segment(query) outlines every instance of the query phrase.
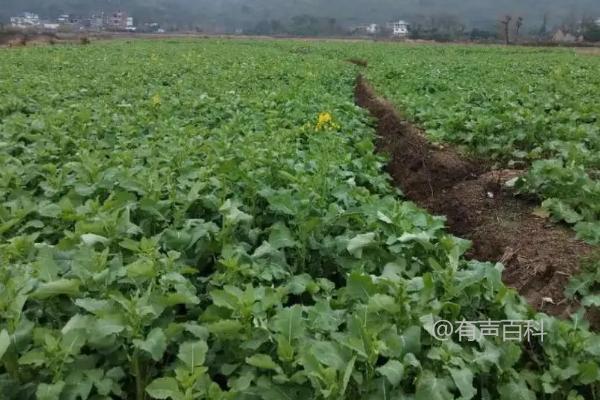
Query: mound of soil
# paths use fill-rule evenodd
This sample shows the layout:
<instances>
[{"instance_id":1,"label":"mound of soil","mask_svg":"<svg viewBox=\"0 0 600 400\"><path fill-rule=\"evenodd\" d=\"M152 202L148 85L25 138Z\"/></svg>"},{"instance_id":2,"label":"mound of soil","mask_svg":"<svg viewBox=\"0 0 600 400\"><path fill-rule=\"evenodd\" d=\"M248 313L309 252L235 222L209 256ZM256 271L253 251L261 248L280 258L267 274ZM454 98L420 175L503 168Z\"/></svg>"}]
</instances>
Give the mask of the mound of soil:
<instances>
[{"instance_id":1,"label":"mound of soil","mask_svg":"<svg viewBox=\"0 0 600 400\"><path fill-rule=\"evenodd\" d=\"M545 218L534 214L537 203L518 197L506 186L506 182L523 172L512 170L491 171L484 165L468 158L448 147L435 146L428 141L422 131L410 123L398 113L390 103L378 97L365 80L359 76L355 90L356 104L367 109L377 120L377 150L388 155L390 160L387 168L394 181L402 190L406 197L435 214L446 216L450 232L473 241L473 246L468 256L482 261L501 262L506 266L502 277L506 284L518 290L534 308L549 314L565 317L579 306L566 299L563 292L570 276L578 272L581 259L591 254L593 250L591 246L574 239L574 234L568 228L553 224Z\"/></svg>"},{"instance_id":2,"label":"mound of soil","mask_svg":"<svg viewBox=\"0 0 600 400\"><path fill-rule=\"evenodd\" d=\"M346 61L348 62L361 67L367 67L368 65L368 61L364 59L356 58L351 58Z\"/></svg>"},{"instance_id":3,"label":"mound of soil","mask_svg":"<svg viewBox=\"0 0 600 400\"><path fill-rule=\"evenodd\" d=\"M25 46L29 44L35 44L50 43L58 41L58 36L53 33L39 33L31 32L9 31L5 32L0 32L0 46L19 47Z\"/></svg>"}]
</instances>

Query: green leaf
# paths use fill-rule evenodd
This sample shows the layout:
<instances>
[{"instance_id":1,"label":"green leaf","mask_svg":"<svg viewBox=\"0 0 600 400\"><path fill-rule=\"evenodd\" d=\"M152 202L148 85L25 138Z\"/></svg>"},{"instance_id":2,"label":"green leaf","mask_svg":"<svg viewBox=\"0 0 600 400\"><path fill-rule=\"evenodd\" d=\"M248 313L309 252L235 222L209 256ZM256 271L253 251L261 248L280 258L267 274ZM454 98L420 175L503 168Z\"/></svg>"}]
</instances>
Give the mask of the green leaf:
<instances>
[{"instance_id":1,"label":"green leaf","mask_svg":"<svg viewBox=\"0 0 600 400\"><path fill-rule=\"evenodd\" d=\"M594 334L587 338L584 347L587 353L600 357L600 335L598 334Z\"/></svg>"},{"instance_id":2,"label":"green leaf","mask_svg":"<svg viewBox=\"0 0 600 400\"><path fill-rule=\"evenodd\" d=\"M577 233L577 238L584 240L592 244L600 244L600 223L596 221L590 222L586 222L582 221L575 225L574 229Z\"/></svg>"},{"instance_id":3,"label":"green leaf","mask_svg":"<svg viewBox=\"0 0 600 400\"><path fill-rule=\"evenodd\" d=\"M464 368L460 369L454 368L449 368L449 371L455 384L459 390L462 396L462 399L466 400L471 399L475 396L477 392L473 386L473 374L470 369Z\"/></svg>"},{"instance_id":4,"label":"green leaf","mask_svg":"<svg viewBox=\"0 0 600 400\"><path fill-rule=\"evenodd\" d=\"M589 293L589 288L591 285L590 277L587 276L587 274L579 274L581 275L576 275L572 277L569 281L565 290L566 297L573 298L577 293L584 296Z\"/></svg>"},{"instance_id":5,"label":"green leaf","mask_svg":"<svg viewBox=\"0 0 600 400\"><path fill-rule=\"evenodd\" d=\"M57 204L46 204L44 205L39 207L38 210L39 215L43 216L44 217L54 218L58 218L61 213L61 207Z\"/></svg>"},{"instance_id":6,"label":"green leaf","mask_svg":"<svg viewBox=\"0 0 600 400\"><path fill-rule=\"evenodd\" d=\"M292 236L291 232L285 224L281 222L278 222L270 228L271 230L269 237L269 242L273 248L278 249L294 247L296 246L296 243Z\"/></svg>"},{"instance_id":7,"label":"green leaf","mask_svg":"<svg viewBox=\"0 0 600 400\"><path fill-rule=\"evenodd\" d=\"M230 336L238 334L238 332L242 330L243 326L240 321L236 320L228 319L223 319L213 323L207 324L206 327L211 334L218 336Z\"/></svg>"},{"instance_id":8,"label":"green leaf","mask_svg":"<svg viewBox=\"0 0 600 400\"><path fill-rule=\"evenodd\" d=\"M347 365L343 376L342 383L342 390L341 394L343 395L345 392L349 383L351 377L354 370L354 366L356 361L357 356L355 354Z\"/></svg>"},{"instance_id":9,"label":"green leaf","mask_svg":"<svg viewBox=\"0 0 600 400\"><path fill-rule=\"evenodd\" d=\"M23 365L32 365L38 367L43 365L47 361L45 353L41 350L30 350L30 351L21 356L18 360L18 364Z\"/></svg>"},{"instance_id":10,"label":"green leaf","mask_svg":"<svg viewBox=\"0 0 600 400\"><path fill-rule=\"evenodd\" d=\"M348 242L347 249L348 252L355 257L360 259L362 256L363 249L368 246L374 243L375 239L375 233L371 232L370 233L362 234L357 235Z\"/></svg>"},{"instance_id":11,"label":"green leaf","mask_svg":"<svg viewBox=\"0 0 600 400\"><path fill-rule=\"evenodd\" d=\"M134 343L137 347L151 355L152 359L155 361L159 361L162 357L167 347L167 339L162 329L157 327L152 330L144 341L138 340L134 340Z\"/></svg>"},{"instance_id":12,"label":"green leaf","mask_svg":"<svg viewBox=\"0 0 600 400\"><path fill-rule=\"evenodd\" d=\"M421 350L421 328L418 326L410 326L403 331L401 335L401 339L403 350L403 355L409 352L414 354L418 354Z\"/></svg>"},{"instance_id":13,"label":"green leaf","mask_svg":"<svg viewBox=\"0 0 600 400\"><path fill-rule=\"evenodd\" d=\"M270 207L274 212L283 214L293 216L297 215L296 206L296 201L290 190L284 190L274 191L268 187L259 191L259 194L263 197L268 201Z\"/></svg>"},{"instance_id":14,"label":"green leaf","mask_svg":"<svg viewBox=\"0 0 600 400\"><path fill-rule=\"evenodd\" d=\"M74 355L79 353L81 349L86 343L86 336L85 331L81 330L71 330L62 335L61 343L61 347L66 354Z\"/></svg>"},{"instance_id":15,"label":"green leaf","mask_svg":"<svg viewBox=\"0 0 600 400\"><path fill-rule=\"evenodd\" d=\"M180 391L178 382L175 378L167 377L161 377L163 378L158 378L153 381L146 387L146 391L152 398L157 399L165 399L180 400L184 399L184 394Z\"/></svg>"},{"instance_id":16,"label":"green leaf","mask_svg":"<svg viewBox=\"0 0 600 400\"><path fill-rule=\"evenodd\" d=\"M79 294L80 281L73 279L60 279L55 281L46 283L40 284L34 292L30 296L30 298L40 300L44 300L53 297L61 295L74 296Z\"/></svg>"},{"instance_id":17,"label":"green leaf","mask_svg":"<svg viewBox=\"0 0 600 400\"><path fill-rule=\"evenodd\" d=\"M581 302L583 306L588 307L593 307L591 306L600 307L600 295L588 295L583 298Z\"/></svg>"},{"instance_id":18,"label":"green leaf","mask_svg":"<svg viewBox=\"0 0 600 400\"><path fill-rule=\"evenodd\" d=\"M305 292L310 285L315 284L311 276L307 274L303 274L301 275L297 275L292 277L288 283L288 287L291 293L295 295L299 295Z\"/></svg>"},{"instance_id":19,"label":"green leaf","mask_svg":"<svg viewBox=\"0 0 600 400\"><path fill-rule=\"evenodd\" d=\"M207 343L204 341L196 341L192 342L186 342L180 345L179 351L177 357L183 362L191 369L195 367L203 365L205 361L205 357L208 349Z\"/></svg>"},{"instance_id":20,"label":"green leaf","mask_svg":"<svg viewBox=\"0 0 600 400\"><path fill-rule=\"evenodd\" d=\"M154 261L145 258L141 258L130 264L126 268L128 277L135 279L137 278L148 279L154 278L156 274Z\"/></svg>"},{"instance_id":21,"label":"green leaf","mask_svg":"<svg viewBox=\"0 0 600 400\"><path fill-rule=\"evenodd\" d=\"M340 371L345 369L349 360L349 358L338 344L328 341L315 341L310 346L311 350L316 359L322 364Z\"/></svg>"},{"instance_id":22,"label":"green leaf","mask_svg":"<svg viewBox=\"0 0 600 400\"><path fill-rule=\"evenodd\" d=\"M398 309L398 305L397 301L394 297L384 294L376 293L368 299L368 307L369 311L374 313L381 312L395 313Z\"/></svg>"},{"instance_id":23,"label":"green leaf","mask_svg":"<svg viewBox=\"0 0 600 400\"><path fill-rule=\"evenodd\" d=\"M388 224L392 224L393 222L389 217L380 211L377 212L377 217L379 220L384 222Z\"/></svg>"},{"instance_id":24,"label":"green leaf","mask_svg":"<svg viewBox=\"0 0 600 400\"><path fill-rule=\"evenodd\" d=\"M424 330L429 333L433 338L437 337L437 334L435 330L435 324L436 322L433 315L432 314L428 314L420 317L419 318L420 321Z\"/></svg>"},{"instance_id":25,"label":"green leaf","mask_svg":"<svg viewBox=\"0 0 600 400\"><path fill-rule=\"evenodd\" d=\"M600 369L598 366L598 364L592 361L588 361L580 364L578 368L579 374L579 379L584 385L588 385L594 382L600 381Z\"/></svg>"},{"instance_id":26,"label":"green leaf","mask_svg":"<svg viewBox=\"0 0 600 400\"><path fill-rule=\"evenodd\" d=\"M274 362L270 356L265 354L256 354L246 358L246 363L247 363L258 368L276 371L277 373L282 373L282 369L278 364Z\"/></svg>"},{"instance_id":27,"label":"green leaf","mask_svg":"<svg viewBox=\"0 0 600 400\"><path fill-rule=\"evenodd\" d=\"M421 374L417 382L415 400L454 400L454 396L449 392L449 383L447 378L438 378L430 371L425 370Z\"/></svg>"},{"instance_id":28,"label":"green leaf","mask_svg":"<svg viewBox=\"0 0 600 400\"><path fill-rule=\"evenodd\" d=\"M313 306L308 309L308 320L310 325L316 330L329 331L333 332L337 330L340 325L344 322L344 317L345 313L344 310L333 310L329 302L324 300L318 302Z\"/></svg>"},{"instance_id":29,"label":"green leaf","mask_svg":"<svg viewBox=\"0 0 600 400\"><path fill-rule=\"evenodd\" d=\"M554 215L570 224L576 223L582 220L584 218L567 204L561 200L554 198L545 200L541 206L547 209Z\"/></svg>"},{"instance_id":30,"label":"green leaf","mask_svg":"<svg viewBox=\"0 0 600 400\"><path fill-rule=\"evenodd\" d=\"M99 235L88 233L90 234L85 234L81 235L81 239L83 243L89 246L92 246L98 243L105 244L109 243L111 241L107 238Z\"/></svg>"},{"instance_id":31,"label":"green leaf","mask_svg":"<svg viewBox=\"0 0 600 400\"><path fill-rule=\"evenodd\" d=\"M97 314L103 311L109 311L111 303L106 300L101 300L90 298L81 298L76 300L75 299L75 304L80 307L93 314Z\"/></svg>"},{"instance_id":32,"label":"green leaf","mask_svg":"<svg viewBox=\"0 0 600 400\"><path fill-rule=\"evenodd\" d=\"M239 205L229 199L222 205L222 207L218 210L223 213L226 224L237 225L243 223L248 223L254 220L252 216L238 209Z\"/></svg>"},{"instance_id":33,"label":"green leaf","mask_svg":"<svg viewBox=\"0 0 600 400\"><path fill-rule=\"evenodd\" d=\"M65 385L65 381L59 381L53 384L47 384L43 383L38 386L36 392L36 400L60 400L60 396L63 390Z\"/></svg>"},{"instance_id":34,"label":"green leaf","mask_svg":"<svg viewBox=\"0 0 600 400\"><path fill-rule=\"evenodd\" d=\"M376 369L380 374L386 377L390 384L394 387L398 385L402 379L404 371L404 367L402 363L396 360L389 360L386 364Z\"/></svg>"},{"instance_id":35,"label":"green leaf","mask_svg":"<svg viewBox=\"0 0 600 400\"><path fill-rule=\"evenodd\" d=\"M302 315L302 308L297 305L289 308L285 308L279 311L275 319L274 327L276 331L281 333L290 344L295 339L303 336L305 325Z\"/></svg>"},{"instance_id":36,"label":"green leaf","mask_svg":"<svg viewBox=\"0 0 600 400\"><path fill-rule=\"evenodd\" d=\"M500 395L500 400L536 400L536 396L527 386L524 380L519 380L517 381L511 381L505 384L500 385L498 388Z\"/></svg>"},{"instance_id":37,"label":"green leaf","mask_svg":"<svg viewBox=\"0 0 600 400\"><path fill-rule=\"evenodd\" d=\"M10 337L7 330L3 329L0 333L0 360L1 360L10 345L11 342Z\"/></svg>"},{"instance_id":38,"label":"green leaf","mask_svg":"<svg viewBox=\"0 0 600 400\"><path fill-rule=\"evenodd\" d=\"M121 321L117 319L102 318L95 320L93 329L92 333L95 338L103 338L110 335L117 334L121 332L125 329L125 325Z\"/></svg>"},{"instance_id":39,"label":"green leaf","mask_svg":"<svg viewBox=\"0 0 600 400\"><path fill-rule=\"evenodd\" d=\"M357 271L350 273L347 282L347 289L348 295L353 298L360 299L365 302L368 301L370 296L374 295L377 291L377 287L373 282L372 278L368 275L363 274Z\"/></svg>"},{"instance_id":40,"label":"green leaf","mask_svg":"<svg viewBox=\"0 0 600 400\"><path fill-rule=\"evenodd\" d=\"M224 290L214 290L210 292L210 296L212 300L214 305L221 307L227 308L234 311L239 311L240 307L240 300L243 295L243 291L233 286L225 286Z\"/></svg>"},{"instance_id":41,"label":"green leaf","mask_svg":"<svg viewBox=\"0 0 600 400\"><path fill-rule=\"evenodd\" d=\"M253 371L247 371L247 372L237 377L232 378L228 382L232 390L242 393L247 390L250 386L254 377Z\"/></svg>"},{"instance_id":42,"label":"green leaf","mask_svg":"<svg viewBox=\"0 0 600 400\"><path fill-rule=\"evenodd\" d=\"M399 243L417 242L428 247L429 244L433 236L432 234L427 232L409 233L408 232L401 235L398 239Z\"/></svg>"}]
</instances>

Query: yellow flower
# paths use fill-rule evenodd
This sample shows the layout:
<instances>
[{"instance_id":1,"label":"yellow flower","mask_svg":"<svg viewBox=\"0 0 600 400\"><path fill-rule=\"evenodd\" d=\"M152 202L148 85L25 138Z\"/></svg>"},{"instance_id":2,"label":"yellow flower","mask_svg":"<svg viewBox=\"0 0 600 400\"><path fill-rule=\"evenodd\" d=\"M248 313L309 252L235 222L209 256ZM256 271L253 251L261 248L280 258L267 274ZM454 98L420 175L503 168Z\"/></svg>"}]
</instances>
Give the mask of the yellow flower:
<instances>
[{"instance_id":1,"label":"yellow flower","mask_svg":"<svg viewBox=\"0 0 600 400\"><path fill-rule=\"evenodd\" d=\"M152 97L151 102L154 107L158 107L161 103L161 98L159 94L156 94Z\"/></svg>"},{"instance_id":2,"label":"yellow flower","mask_svg":"<svg viewBox=\"0 0 600 400\"><path fill-rule=\"evenodd\" d=\"M319 116L318 123L323 125L328 123L332 121L332 117L330 113L326 112L322 113L321 112Z\"/></svg>"},{"instance_id":3,"label":"yellow flower","mask_svg":"<svg viewBox=\"0 0 600 400\"><path fill-rule=\"evenodd\" d=\"M318 131L322 130L327 127L334 127L334 128L338 127L337 125L333 123L333 119L332 115L328 112L323 112L319 114L317 123L315 129Z\"/></svg>"}]
</instances>

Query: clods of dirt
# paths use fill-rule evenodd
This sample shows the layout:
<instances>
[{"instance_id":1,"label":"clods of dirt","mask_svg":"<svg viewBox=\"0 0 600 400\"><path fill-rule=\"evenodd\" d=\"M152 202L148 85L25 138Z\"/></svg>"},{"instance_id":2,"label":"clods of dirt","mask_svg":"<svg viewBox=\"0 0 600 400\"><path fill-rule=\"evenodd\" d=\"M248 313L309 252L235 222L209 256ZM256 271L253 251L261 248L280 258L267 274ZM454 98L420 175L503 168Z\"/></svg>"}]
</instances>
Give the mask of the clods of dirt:
<instances>
[{"instance_id":1,"label":"clods of dirt","mask_svg":"<svg viewBox=\"0 0 600 400\"><path fill-rule=\"evenodd\" d=\"M346 61L361 67L367 67L368 65L368 61L364 59L356 58L351 58Z\"/></svg>"},{"instance_id":2,"label":"clods of dirt","mask_svg":"<svg viewBox=\"0 0 600 400\"><path fill-rule=\"evenodd\" d=\"M359 77L356 84L355 95L356 103L369 111L377 119L378 151L389 155L388 172L406 196L434 214L446 216L450 232L473 241L473 246L468 256L482 261L501 262L505 265L503 279L506 284L518 290L534 308L552 315L565 317L579 306L566 299L563 293L570 277L579 271L580 260L594 252L592 247L574 238L573 232L567 228L552 223L547 219L535 212L537 203L518 197L505 184L523 172L514 170L491 171L483 164L462 155L448 147L441 148L430 143L422 131L402 117L389 102L379 98L363 78Z\"/></svg>"}]
</instances>

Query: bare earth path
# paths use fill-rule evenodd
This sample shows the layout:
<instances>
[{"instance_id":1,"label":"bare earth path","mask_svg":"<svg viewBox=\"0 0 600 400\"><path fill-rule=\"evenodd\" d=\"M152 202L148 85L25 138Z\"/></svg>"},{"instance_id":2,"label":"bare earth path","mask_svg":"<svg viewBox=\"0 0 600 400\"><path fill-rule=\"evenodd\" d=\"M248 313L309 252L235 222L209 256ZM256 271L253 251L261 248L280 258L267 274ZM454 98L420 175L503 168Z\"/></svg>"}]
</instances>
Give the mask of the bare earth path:
<instances>
[{"instance_id":1,"label":"bare earth path","mask_svg":"<svg viewBox=\"0 0 600 400\"><path fill-rule=\"evenodd\" d=\"M422 132L403 118L390 103L378 97L365 79L359 76L355 90L356 103L369 111L377 119L378 151L389 155L388 172L407 197L432 213L447 216L450 232L473 241L473 247L468 256L484 261L501 262L506 266L503 277L506 284L517 289L534 308L547 313L564 317L578 306L567 300L563 293L570 277L578 272L581 260L593 252L593 247L575 239L572 231L533 214L536 203L515 196L504 184L521 172L510 170L489 171L481 164L460 155L450 148L440 148L429 143Z\"/></svg>"}]
</instances>

